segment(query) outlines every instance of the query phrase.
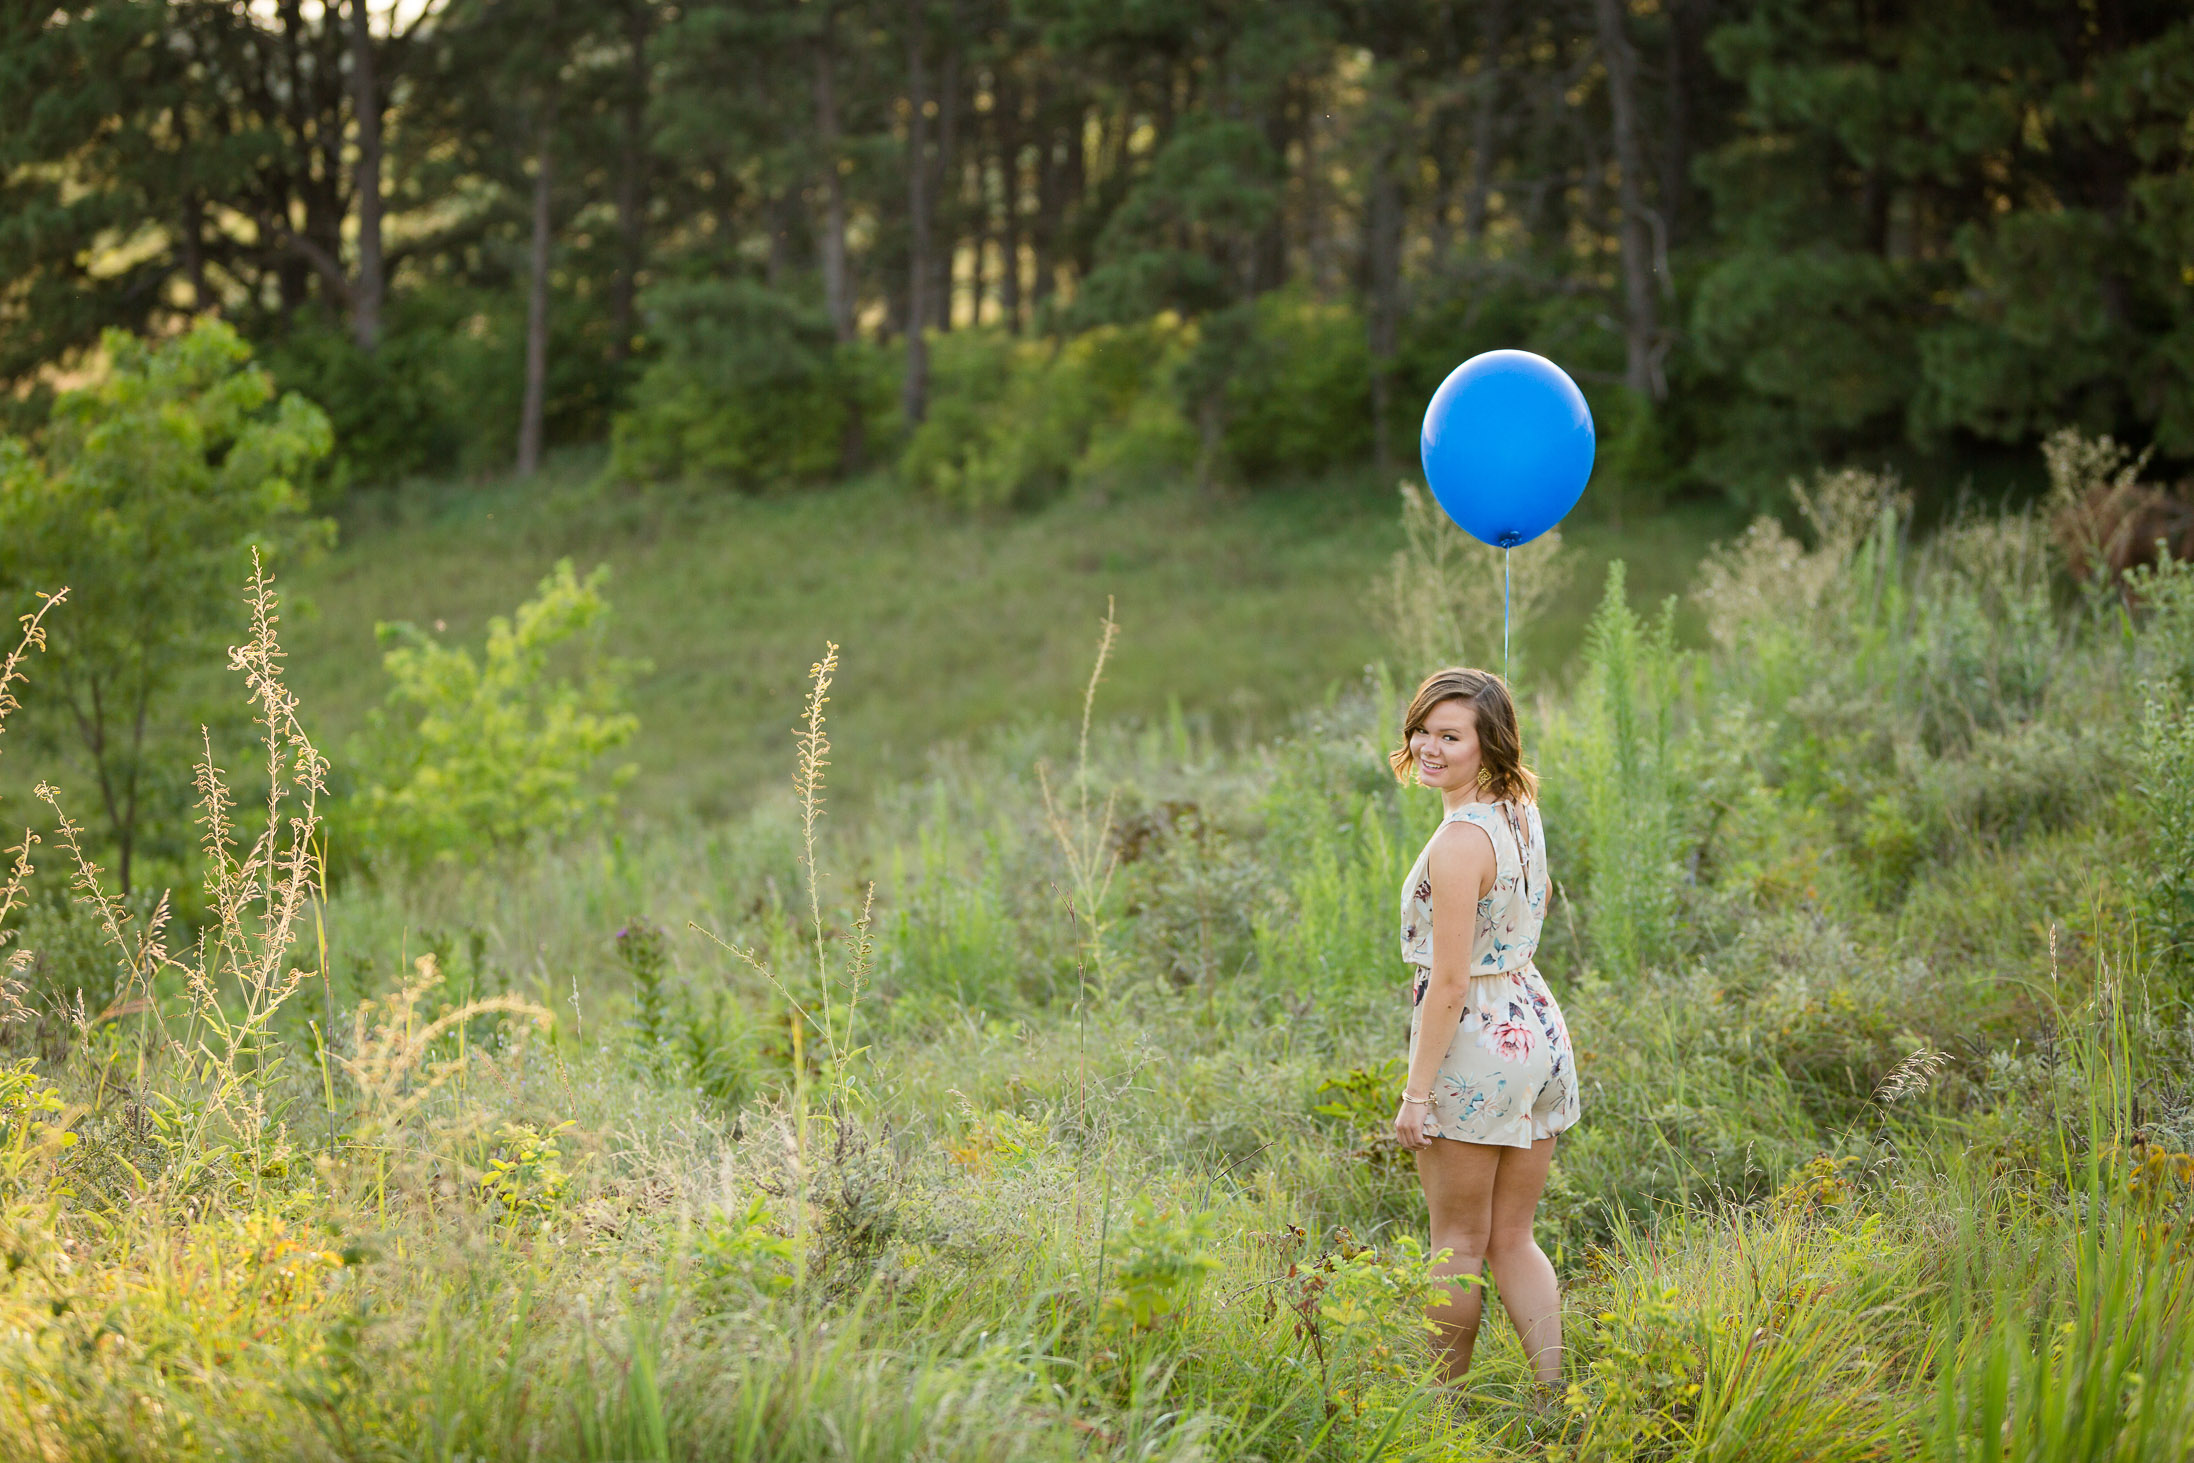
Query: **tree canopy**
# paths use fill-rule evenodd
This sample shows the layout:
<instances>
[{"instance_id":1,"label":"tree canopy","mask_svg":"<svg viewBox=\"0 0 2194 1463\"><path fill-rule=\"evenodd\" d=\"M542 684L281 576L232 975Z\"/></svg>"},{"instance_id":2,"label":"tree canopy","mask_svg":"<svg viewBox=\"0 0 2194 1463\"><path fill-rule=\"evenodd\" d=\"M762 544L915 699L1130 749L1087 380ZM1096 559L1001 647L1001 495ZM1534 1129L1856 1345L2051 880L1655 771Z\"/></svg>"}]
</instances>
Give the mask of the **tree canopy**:
<instances>
[{"instance_id":1,"label":"tree canopy","mask_svg":"<svg viewBox=\"0 0 2194 1463\"><path fill-rule=\"evenodd\" d=\"M326 401L345 457L366 474L536 459L543 441L603 438L651 364L721 346L638 404L746 464L748 428L708 426L797 320L800 391L841 382L797 460L840 469L900 442L928 412L930 337L972 327L1048 336L1178 317L1196 327L1170 383L1210 455L1234 434L1276 292L1354 315L1362 377L1337 404L1366 456L1402 461L1418 401L1457 359L1496 344L1540 348L1576 373L1602 416L1612 464L1636 478L1772 503L1791 470L1853 457L1904 464L1923 492L1948 492L2065 423L2157 445L2164 463L2194 458L2194 17L2164 0L1958 0L1926 5L1876 0L1443 0L327 0L83 0L8 9L0 38L0 374L17 417L36 421L49 383L115 327L146 333L216 308L254 340L280 379ZM818 337L865 357L817 364Z\"/></svg>"}]
</instances>

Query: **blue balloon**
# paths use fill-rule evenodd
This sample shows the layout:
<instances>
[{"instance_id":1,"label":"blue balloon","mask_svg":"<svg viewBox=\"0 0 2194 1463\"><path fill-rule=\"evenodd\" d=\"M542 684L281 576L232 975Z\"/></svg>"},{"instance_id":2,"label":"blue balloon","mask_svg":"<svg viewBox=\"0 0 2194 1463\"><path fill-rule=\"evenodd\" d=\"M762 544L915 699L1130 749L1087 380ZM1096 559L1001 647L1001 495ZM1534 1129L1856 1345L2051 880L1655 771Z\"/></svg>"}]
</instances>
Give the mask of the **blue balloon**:
<instances>
[{"instance_id":1,"label":"blue balloon","mask_svg":"<svg viewBox=\"0 0 2194 1463\"><path fill-rule=\"evenodd\" d=\"M1489 545L1508 549L1536 538L1558 523L1578 500L1590 475L1597 440L1588 404L1571 378L1551 361L1526 351L1506 349L1483 353L1459 365L1436 390L1425 412L1420 441L1423 468L1436 501L1460 527Z\"/></svg>"}]
</instances>

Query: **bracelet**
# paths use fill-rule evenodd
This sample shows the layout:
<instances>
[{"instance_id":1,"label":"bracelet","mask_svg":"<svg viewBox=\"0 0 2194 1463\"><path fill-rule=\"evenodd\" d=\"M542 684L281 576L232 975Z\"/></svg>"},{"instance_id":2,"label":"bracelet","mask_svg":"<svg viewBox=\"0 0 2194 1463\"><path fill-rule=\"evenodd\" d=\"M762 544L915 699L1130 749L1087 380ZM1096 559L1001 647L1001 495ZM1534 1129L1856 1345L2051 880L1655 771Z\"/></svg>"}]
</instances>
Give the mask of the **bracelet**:
<instances>
[{"instance_id":1,"label":"bracelet","mask_svg":"<svg viewBox=\"0 0 2194 1463\"><path fill-rule=\"evenodd\" d=\"M1430 1096L1419 1098L1410 1096L1406 1090L1402 1094L1401 1100L1406 1104L1431 1106L1434 1099Z\"/></svg>"}]
</instances>

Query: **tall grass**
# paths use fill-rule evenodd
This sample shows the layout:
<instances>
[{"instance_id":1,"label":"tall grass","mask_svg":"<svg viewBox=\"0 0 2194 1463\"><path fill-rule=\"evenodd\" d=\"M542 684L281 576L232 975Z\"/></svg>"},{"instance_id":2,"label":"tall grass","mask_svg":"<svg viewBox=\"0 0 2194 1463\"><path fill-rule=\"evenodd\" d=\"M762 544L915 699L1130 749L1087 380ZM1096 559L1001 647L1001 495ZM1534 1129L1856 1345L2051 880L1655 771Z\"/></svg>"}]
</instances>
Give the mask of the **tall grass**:
<instances>
[{"instance_id":1,"label":"tall grass","mask_svg":"<svg viewBox=\"0 0 2194 1463\"><path fill-rule=\"evenodd\" d=\"M1682 665L1674 645L1672 601L1650 626L1632 610L1627 600L1625 566L1619 560L1609 568L1600 610L1588 629L1585 654L1586 673L1573 737L1549 739L1550 763L1569 770L1548 794L1553 806L1574 818L1582 836L1574 846L1582 855L1592 909L1593 951L1611 974L1633 978L1666 955L1673 939L1678 857L1685 822L1676 803L1687 780L1674 761L1671 744Z\"/></svg>"},{"instance_id":2,"label":"tall grass","mask_svg":"<svg viewBox=\"0 0 2194 1463\"><path fill-rule=\"evenodd\" d=\"M1385 1129L1407 1010L1393 943L1396 886L1434 811L1384 771L1394 684L1376 674L1249 744L1188 716L1138 728L1096 716L1098 684L1138 652L1108 627L1076 719L941 752L852 818L822 816L831 759L875 754L825 713L860 680L826 651L808 684L791 792L722 828L628 831L471 875L322 887L323 766L281 681L273 593L262 579L238 662L262 728L248 812L207 745L203 918L116 904L83 849L67 871L122 975L102 1010L71 1005L88 964L23 859L0 931L43 941L7 955L24 1004L0 1083L0 1452L48 1458L1095 1458L2051 1459L2183 1457L2194 1387L2185 1347L2194 1172L2185 997L2164 955L2187 644L2168 566L2118 600L2068 594L2030 519L1972 519L1917 541L1890 484L1848 476L1816 486L1806 540L1760 525L1716 559L1698 598L1709 643L1686 650L1675 614L1640 615L1612 575L1577 689L1528 708L1562 885L1540 954L1576 1038L1587 1117L1561 1143L1540 1234L1564 1274L1574 1361L1565 1397L1541 1399L1512 1336L1489 1335L1466 1393L1434 1389L1422 1329L1421 1199Z\"/></svg>"}]
</instances>

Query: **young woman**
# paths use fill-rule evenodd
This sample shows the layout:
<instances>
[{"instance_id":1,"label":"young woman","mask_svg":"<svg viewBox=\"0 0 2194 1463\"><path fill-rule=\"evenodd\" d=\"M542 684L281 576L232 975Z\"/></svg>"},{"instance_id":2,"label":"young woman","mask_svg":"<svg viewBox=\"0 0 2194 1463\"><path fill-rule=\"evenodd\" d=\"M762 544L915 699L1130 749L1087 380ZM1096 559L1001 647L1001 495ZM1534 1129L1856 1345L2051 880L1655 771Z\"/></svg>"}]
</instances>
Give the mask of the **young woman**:
<instances>
[{"instance_id":1,"label":"young woman","mask_svg":"<svg viewBox=\"0 0 2194 1463\"><path fill-rule=\"evenodd\" d=\"M1559 1133L1577 1122L1580 1104L1571 1046L1560 1010L1533 962L1551 887L1533 774L1523 763L1513 701L1500 677L1460 667L1437 672L1419 687L1404 718L1403 745L1389 756L1397 777L1440 792L1444 816L1401 890L1401 949L1413 975L1410 1062L1394 1131L1414 1154L1429 1210L1432 1249L1453 1252L1438 1273L1471 1277L1430 1311L1444 1343L1447 1375L1459 1378L1469 1366L1482 1310L1478 1275L1488 1268L1541 1382L1554 1383L1561 1371L1560 1309L1555 1271L1533 1238L1534 1215Z\"/></svg>"}]
</instances>

